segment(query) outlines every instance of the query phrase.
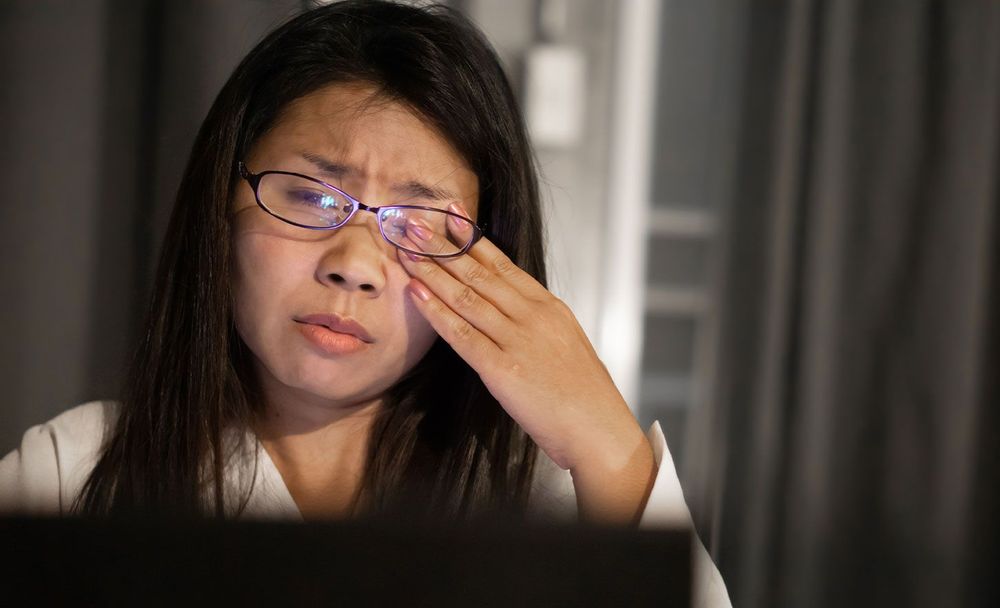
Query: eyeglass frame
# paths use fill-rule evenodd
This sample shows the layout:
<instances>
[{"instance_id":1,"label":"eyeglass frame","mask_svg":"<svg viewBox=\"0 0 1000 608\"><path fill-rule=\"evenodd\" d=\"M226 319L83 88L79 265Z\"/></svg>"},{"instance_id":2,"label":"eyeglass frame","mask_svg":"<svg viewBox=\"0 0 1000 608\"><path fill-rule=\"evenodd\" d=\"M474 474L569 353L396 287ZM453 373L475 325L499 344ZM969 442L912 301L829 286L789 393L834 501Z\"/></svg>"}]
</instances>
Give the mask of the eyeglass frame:
<instances>
[{"instance_id":1,"label":"eyeglass frame","mask_svg":"<svg viewBox=\"0 0 1000 608\"><path fill-rule=\"evenodd\" d=\"M341 228L353 218L359 209L371 212L378 218L379 231L383 239L392 246L407 252L423 256L437 258L452 258L465 254L479 240L484 236L484 228L466 216L450 211L434 207L417 205L393 205L369 206L348 194L339 188L314 177L294 172L271 170L255 173L250 170L243 161L238 161L238 170L240 175L250 186L254 194L255 200L259 207L274 218L291 225L311 230L325 231ZM343 221L333 226L312 226L299 223L283 217L271 210L260 198L259 186L263 177L270 174L288 175L308 180L331 190L345 197L352 205L352 209ZM474 232L468 243L457 252L445 254L431 253L409 249L394 242L386 235L379 215L380 211L393 209L412 209L439 212L469 222Z\"/></svg>"}]
</instances>

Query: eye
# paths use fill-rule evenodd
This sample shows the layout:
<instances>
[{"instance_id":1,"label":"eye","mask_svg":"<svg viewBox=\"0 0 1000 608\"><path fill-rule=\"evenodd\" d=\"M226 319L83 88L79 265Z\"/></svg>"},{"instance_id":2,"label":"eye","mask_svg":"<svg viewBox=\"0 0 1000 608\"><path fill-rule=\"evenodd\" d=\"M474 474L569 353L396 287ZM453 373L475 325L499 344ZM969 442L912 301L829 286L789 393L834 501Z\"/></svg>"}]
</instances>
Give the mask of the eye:
<instances>
[{"instance_id":1,"label":"eye","mask_svg":"<svg viewBox=\"0 0 1000 608\"><path fill-rule=\"evenodd\" d=\"M350 203L346 204L334 192L319 189L307 188L297 188L286 191L285 200L290 203L326 210L336 210L343 206L348 209Z\"/></svg>"}]
</instances>

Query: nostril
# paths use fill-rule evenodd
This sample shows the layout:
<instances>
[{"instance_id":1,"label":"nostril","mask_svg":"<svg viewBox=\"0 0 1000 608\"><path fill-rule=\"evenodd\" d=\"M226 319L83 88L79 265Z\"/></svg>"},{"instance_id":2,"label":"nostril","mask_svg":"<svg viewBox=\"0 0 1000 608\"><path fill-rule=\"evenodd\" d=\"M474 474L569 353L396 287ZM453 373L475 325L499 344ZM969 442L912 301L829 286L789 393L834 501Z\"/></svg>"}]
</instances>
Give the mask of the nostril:
<instances>
[{"instance_id":1,"label":"nostril","mask_svg":"<svg viewBox=\"0 0 1000 608\"><path fill-rule=\"evenodd\" d=\"M338 285L344 285L348 283L348 280L342 275L338 273L329 273L328 276L329 280ZM370 283L365 283L358 285L358 289L365 292L372 292L376 290L376 287Z\"/></svg>"}]
</instances>

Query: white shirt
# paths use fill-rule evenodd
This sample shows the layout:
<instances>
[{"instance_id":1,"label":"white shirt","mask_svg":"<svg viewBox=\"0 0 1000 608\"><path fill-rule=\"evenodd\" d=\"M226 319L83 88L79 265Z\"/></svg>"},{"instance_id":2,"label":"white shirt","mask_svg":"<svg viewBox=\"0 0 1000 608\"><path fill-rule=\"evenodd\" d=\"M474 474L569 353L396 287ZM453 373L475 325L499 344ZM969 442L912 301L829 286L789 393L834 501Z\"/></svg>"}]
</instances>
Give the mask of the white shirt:
<instances>
[{"instance_id":1,"label":"white shirt","mask_svg":"<svg viewBox=\"0 0 1000 608\"><path fill-rule=\"evenodd\" d=\"M20 447L0 460L0 512L52 515L67 515L97 460L101 446L115 414L115 404L111 402L91 402L66 411L47 423L30 428L24 435ZM647 433L658 469L655 481L640 521L640 528L671 527L693 528L675 468L659 423L654 422ZM540 451L529 501L529 512L542 518L572 522L577 517L575 491L570 475ZM255 480L245 509L239 517L251 519L303 519L279 472L263 447L258 445ZM722 608L731 606L725 585L717 569L701 543L695 535L693 605L702 608ZM233 483L233 491L246 486L242 483ZM251 465L238 470L255 470Z\"/></svg>"}]
</instances>

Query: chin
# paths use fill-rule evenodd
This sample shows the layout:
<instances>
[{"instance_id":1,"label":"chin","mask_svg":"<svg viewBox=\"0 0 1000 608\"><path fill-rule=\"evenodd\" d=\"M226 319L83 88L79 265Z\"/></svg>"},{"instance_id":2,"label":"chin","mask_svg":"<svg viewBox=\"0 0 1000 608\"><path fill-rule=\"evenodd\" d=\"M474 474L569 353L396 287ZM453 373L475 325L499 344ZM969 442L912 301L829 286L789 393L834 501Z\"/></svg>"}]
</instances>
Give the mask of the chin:
<instances>
[{"instance_id":1,"label":"chin","mask_svg":"<svg viewBox=\"0 0 1000 608\"><path fill-rule=\"evenodd\" d=\"M334 405L351 405L379 398L398 381L399 377L371 377L364 373L371 368L359 370L340 370L333 372L317 373L317 370L302 370L286 383L279 378L279 382L315 398L330 402Z\"/></svg>"}]
</instances>

